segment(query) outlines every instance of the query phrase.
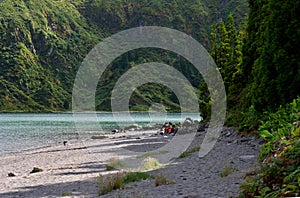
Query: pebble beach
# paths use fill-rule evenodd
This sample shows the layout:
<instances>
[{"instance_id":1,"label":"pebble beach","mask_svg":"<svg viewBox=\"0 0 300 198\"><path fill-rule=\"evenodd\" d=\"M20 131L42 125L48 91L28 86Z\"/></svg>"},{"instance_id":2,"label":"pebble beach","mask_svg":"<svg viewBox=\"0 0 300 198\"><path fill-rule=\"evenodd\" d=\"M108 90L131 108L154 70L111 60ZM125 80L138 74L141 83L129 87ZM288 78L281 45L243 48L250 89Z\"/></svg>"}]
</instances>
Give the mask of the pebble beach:
<instances>
[{"instance_id":1,"label":"pebble beach","mask_svg":"<svg viewBox=\"0 0 300 198\"><path fill-rule=\"evenodd\" d=\"M244 182L245 174L251 174L257 167L257 158L259 151L259 140L252 137L244 137L239 134L232 128L224 128L221 135L214 147L206 156L199 158L197 151L183 158L176 157L162 168L148 171L151 175L163 175L173 183L166 185L155 186L153 179L143 180L139 182L129 183L127 188L113 191L105 195L99 196L98 191L99 186L96 181L99 174L107 175L116 173L118 170L107 171L105 166L111 158L117 158L121 159L131 157L132 156L121 156L115 149L124 148L146 153L152 150L160 147L172 140L172 136L159 135L158 130L143 130L110 134L100 137L94 137L89 140L81 141L71 141L57 146L45 147L0 155L0 197L105 197L237 197L240 190L240 184ZM189 148L194 148L200 145L205 135L205 131L197 132ZM40 172L32 173L34 168L42 169ZM229 174L221 175L230 169ZM188 129L197 131L196 127L195 129Z\"/></svg>"}]
</instances>

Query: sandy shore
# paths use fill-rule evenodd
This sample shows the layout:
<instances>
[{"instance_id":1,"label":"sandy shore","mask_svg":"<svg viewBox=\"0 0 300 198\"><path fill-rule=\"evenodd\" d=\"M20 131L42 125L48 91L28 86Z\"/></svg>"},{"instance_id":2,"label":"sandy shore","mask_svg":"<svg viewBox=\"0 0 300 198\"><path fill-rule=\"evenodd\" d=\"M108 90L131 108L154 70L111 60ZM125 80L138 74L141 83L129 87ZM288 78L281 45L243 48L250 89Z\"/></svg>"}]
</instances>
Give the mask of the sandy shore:
<instances>
[{"instance_id":1,"label":"sandy shore","mask_svg":"<svg viewBox=\"0 0 300 198\"><path fill-rule=\"evenodd\" d=\"M167 137L156 135L157 130L151 130L149 131L144 131L110 134L104 139L94 139L78 142L69 142L66 146L62 145L36 149L14 153L6 154L0 156L0 197L98 197L95 179L100 173L106 174L111 172L105 171L105 165L109 159L115 157L122 159L133 157L126 155L121 155L115 149L124 148L137 151L149 151L158 148L171 140L173 136ZM212 151L203 158L199 158L196 152L190 157L176 159L166 167L153 171L149 171L153 174L162 174L170 180L174 181L174 184L166 185L155 187L153 179L129 184L130 188L116 191L102 197L159 197L193 197L229 197L238 195L240 184L243 180L245 173L251 171L256 164L256 160L258 153L258 140L251 138L242 138L230 129L225 129ZM198 132L195 137L190 147L199 146L206 132ZM227 167L233 168L235 171L226 177L219 176ZM30 174L34 166L44 170L41 172ZM14 173L16 177L8 177L8 173Z\"/></svg>"}]
</instances>

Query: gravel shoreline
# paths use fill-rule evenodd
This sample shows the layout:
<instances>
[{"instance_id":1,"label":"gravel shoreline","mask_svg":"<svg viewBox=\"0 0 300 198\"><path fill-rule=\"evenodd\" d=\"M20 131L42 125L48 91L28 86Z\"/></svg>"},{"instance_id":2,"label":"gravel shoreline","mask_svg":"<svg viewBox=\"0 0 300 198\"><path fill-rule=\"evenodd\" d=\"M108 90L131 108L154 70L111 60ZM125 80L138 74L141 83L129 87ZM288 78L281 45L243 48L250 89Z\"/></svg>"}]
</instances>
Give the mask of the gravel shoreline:
<instances>
[{"instance_id":1,"label":"gravel shoreline","mask_svg":"<svg viewBox=\"0 0 300 198\"><path fill-rule=\"evenodd\" d=\"M0 155L0 164L1 168L0 177L0 197L98 197L96 179L100 172L102 174L114 173L116 171L106 171L105 166L106 162L113 157L124 159L131 156L120 156L120 153L116 153L114 149L124 148L136 151L149 151L158 148L172 140L172 136L166 137L159 135L155 135L157 130L149 130L106 135L105 139L96 139L78 142L69 142L66 146L62 145L35 149L14 153ZM128 184L129 188L114 191L100 197L220 197L236 197L239 193L239 186L244 180L245 174L252 171L257 165L256 159L259 153L259 140L252 138L239 137L238 133L231 128L224 128L221 135L213 149L204 158L199 158L197 152L185 158L176 158L169 164L163 168L149 172L155 175L161 174L175 183L155 187L153 178L146 180ZM190 147L191 149L200 145L205 135L205 131L197 133ZM30 174L34 166L44 170L41 172ZM220 176L228 168L233 169L228 176ZM8 177L8 173L12 173L16 175L15 177Z\"/></svg>"}]
</instances>

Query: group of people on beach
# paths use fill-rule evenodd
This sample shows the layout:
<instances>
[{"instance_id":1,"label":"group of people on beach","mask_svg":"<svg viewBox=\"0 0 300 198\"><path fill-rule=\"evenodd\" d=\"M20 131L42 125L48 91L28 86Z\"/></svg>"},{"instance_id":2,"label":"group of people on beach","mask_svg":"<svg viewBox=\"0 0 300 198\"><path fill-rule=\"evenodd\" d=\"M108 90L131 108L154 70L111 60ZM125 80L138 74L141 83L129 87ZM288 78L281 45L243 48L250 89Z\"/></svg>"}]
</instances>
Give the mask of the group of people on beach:
<instances>
[{"instance_id":1,"label":"group of people on beach","mask_svg":"<svg viewBox=\"0 0 300 198\"><path fill-rule=\"evenodd\" d=\"M178 127L174 124L170 123L172 122L167 122L166 124L165 122L161 129L161 132L162 130L164 135L168 135L172 134L175 135L177 133L178 129Z\"/></svg>"}]
</instances>

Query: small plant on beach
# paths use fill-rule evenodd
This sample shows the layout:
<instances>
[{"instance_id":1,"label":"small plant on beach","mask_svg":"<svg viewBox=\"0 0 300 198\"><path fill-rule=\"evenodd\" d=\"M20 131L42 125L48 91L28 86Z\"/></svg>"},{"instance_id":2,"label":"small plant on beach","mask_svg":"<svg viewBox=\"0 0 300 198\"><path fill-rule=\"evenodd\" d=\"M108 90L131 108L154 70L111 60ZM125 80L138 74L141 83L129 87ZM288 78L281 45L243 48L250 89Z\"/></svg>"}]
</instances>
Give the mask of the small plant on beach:
<instances>
[{"instance_id":1,"label":"small plant on beach","mask_svg":"<svg viewBox=\"0 0 300 198\"><path fill-rule=\"evenodd\" d=\"M235 171L235 168L230 165L225 165L224 169L223 170L220 174L221 177L226 177Z\"/></svg>"},{"instance_id":2,"label":"small plant on beach","mask_svg":"<svg viewBox=\"0 0 300 198\"><path fill-rule=\"evenodd\" d=\"M63 192L62 191L61 196L68 196L74 194L72 192L66 191L67 192Z\"/></svg>"},{"instance_id":3,"label":"small plant on beach","mask_svg":"<svg viewBox=\"0 0 300 198\"><path fill-rule=\"evenodd\" d=\"M112 191L117 189L121 189L125 188L125 184L127 183L140 181L143 180L150 178L154 178L153 177L151 174L140 172L119 172L113 175L110 175L106 177L100 174L97 179L96 181L99 187L98 189L98 193L99 195L103 195L108 193Z\"/></svg>"},{"instance_id":4,"label":"small plant on beach","mask_svg":"<svg viewBox=\"0 0 300 198\"><path fill-rule=\"evenodd\" d=\"M116 173L116 174L111 176L107 176L105 179L104 176L100 174L97 179L97 183L99 187L98 189L98 193L99 195L103 195L108 193L114 190L123 188L124 186L122 182L122 173Z\"/></svg>"},{"instance_id":5,"label":"small plant on beach","mask_svg":"<svg viewBox=\"0 0 300 198\"><path fill-rule=\"evenodd\" d=\"M153 178L153 176L151 174L143 172L129 172L125 174L124 175L122 179L123 182L126 183L135 182L148 179L149 178Z\"/></svg>"},{"instance_id":6,"label":"small plant on beach","mask_svg":"<svg viewBox=\"0 0 300 198\"><path fill-rule=\"evenodd\" d=\"M175 182L167 179L164 175L160 174L160 175L155 176L155 180L154 183L156 187L162 185L175 184Z\"/></svg>"},{"instance_id":7,"label":"small plant on beach","mask_svg":"<svg viewBox=\"0 0 300 198\"><path fill-rule=\"evenodd\" d=\"M192 153L200 151L201 148L198 146L196 147L195 147L188 149L182 153L180 154L178 158L184 158L192 155Z\"/></svg>"},{"instance_id":8,"label":"small plant on beach","mask_svg":"<svg viewBox=\"0 0 300 198\"><path fill-rule=\"evenodd\" d=\"M115 170L113 169L124 167L125 165L120 159L116 158L111 158L107 161L109 162L106 164L106 170L108 171Z\"/></svg>"},{"instance_id":9,"label":"small plant on beach","mask_svg":"<svg viewBox=\"0 0 300 198\"><path fill-rule=\"evenodd\" d=\"M159 163L159 161L158 160L154 158L149 157L147 158L142 161L142 165L140 167L141 170L152 170L160 168L164 166L163 164Z\"/></svg>"}]
</instances>

